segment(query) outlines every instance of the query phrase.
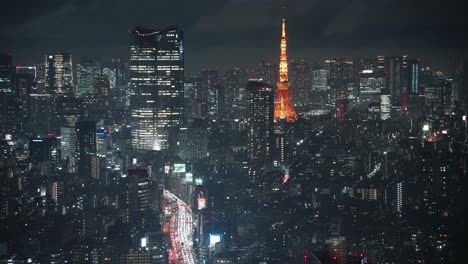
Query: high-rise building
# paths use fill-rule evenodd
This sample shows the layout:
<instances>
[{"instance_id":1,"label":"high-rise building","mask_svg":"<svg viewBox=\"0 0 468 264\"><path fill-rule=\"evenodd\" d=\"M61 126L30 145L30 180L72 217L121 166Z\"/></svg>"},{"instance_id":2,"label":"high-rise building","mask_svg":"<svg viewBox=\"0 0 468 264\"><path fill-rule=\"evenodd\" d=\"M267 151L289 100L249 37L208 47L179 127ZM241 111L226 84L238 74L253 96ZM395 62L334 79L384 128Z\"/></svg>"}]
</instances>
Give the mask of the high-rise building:
<instances>
[{"instance_id":1,"label":"high-rise building","mask_svg":"<svg viewBox=\"0 0 468 264\"><path fill-rule=\"evenodd\" d=\"M226 92L225 96L225 100L226 108L225 106L226 117L229 118L239 119L243 117L244 111L246 107L247 99L246 87L248 80L248 73L246 69L240 68L235 68L225 73L223 77L223 83Z\"/></svg>"},{"instance_id":2,"label":"high-rise building","mask_svg":"<svg viewBox=\"0 0 468 264\"><path fill-rule=\"evenodd\" d=\"M16 74L20 75L21 74L27 74L33 76L34 80L36 79L37 75L37 67L35 66L26 66L18 65L14 68L16 68Z\"/></svg>"},{"instance_id":3,"label":"high-rise building","mask_svg":"<svg viewBox=\"0 0 468 264\"><path fill-rule=\"evenodd\" d=\"M131 32L132 44L130 51L130 87L132 91L131 102L131 110L133 122L132 131L132 145L135 149L150 150L167 150L169 146L169 132L172 127L181 125L183 118L183 95L184 89L183 85L184 75L184 40L183 31L177 28L171 27L161 30L154 30L136 26Z\"/></svg>"},{"instance_id":4,"label":"high-rise building","mask_svg":"<svg viewBox=\"0 0 468 264\"><path fill-rule=\"evenodd\" d=\"M81 96L95 94L96 70L96 66L94 62L86 57L81 59L80 64L77 64L77 80L76 95Z\"/></svg>"},{"instance_id":5,"label":"high-rise building","mask_svg":"<svg viewBox=\"0 0 468 264\"><path fill-rule=\"evenodd\" d=\"M54 53L50 54L46 54L45 59L45 87L47 92L54 95L60 95L69 94L73 93L73 70L72 55L67 53Z\"/></svg>"},{"instance_id":6,"label":"high-rise building","mask_svg":"<svg viewBox=\"0 0 468 264\"><path fill-rule=\"evenodd\" d=\"M30 103L29 99L30 99L29 95L33 93L34 88L34 75L27 73L16 73L14 80L15 84L15 88L17 95L17 112L18 122L21 123L27 121L28 117ZM19 127L25 127L22 123Z\"/></svg>"},{"instance_id":7,"label":"high-rise building","mask_svg":"<svg viewBox=\"0 0 468 264\"><path fill-rule=\"evenodd\" d=\"M327 85L327 81L328 71L325 69L316 69L318 70L314 70L312 74L312 82L313 86L312 86L314 91L326 91L330 89L331 88Z\"/></svg>"},{"instance_id":8,"label":"high-rise building","mask_svg":"<svg viewBox=\"0 0 468 264\"><path fill-rule=\"evenodd\" d=\"M0 92L11 93L15 92L14 91L13 83L13 79L14 69L12 63L12 56L7 54L0 54Z\"/></svg>"},{"instance_id":9,"label":"high-rise building","mask_svg":"<svg viewBox=\"0 0 468 264\"><path fill-rule=\"evenodd\" d=\"M420 65L420 59L417 59L413 60L409 60L408 62L408 66L407 71L408 71L407 75L408 79L407 84L408 82L408 91L410 94L417 95L421 92L420 89L419 79Z\"/></svg>"},{"instance_id":10,"label":"high-rise building","mask_svg":"<svg viewBox=\"0 0 468 264\"><path fill-rule=\"evenodd\" d=\"M338 58L334 59L325 61L328 69L328 84L333 91L345 91L350 83L355 82L355 69L353 61ZM359 67L373 67L370 65L362 65Z\"/></svg>"},{"instance_id":11,"label":"high-rise building","mask_svg":"<svg viewBox=\"0 0 468 264\"><path fill-rule=\"evenodd\" d=\"M208 155L208 125L204 121L200 119L195 119L188 128L180 128L179 151L179 155L185 160L193 161L198 160L204 158Z\"/></svg>"},{"instance_id":12,"label":"high-rise building","mask_svg":"<svg viewBox=\"0 0 468 264\"><path fill-rule=\"evenodd\" d=\"M96 96L103 97L108 97L110 93L110 83L109 78L107 75L101 74L103 75L97 75L95 80Z\"/></svg>"},{"instance_id":13,"label":"high-rise building","mask_svg":"<svg viewBox=\"0 0 468 264\"><path fill-rule=\"evenodd\" d=\"M375 72L372 70L364 70L360 75L360 81L359 85L360 91L360 103L380 102L381 90L385 88L385 78L377 72Z\"/></svg>"},{"instance_id":14,"label":"high-rise building","mask_svg":"<svg viewBox=\"0 0 468 264\"><path fill-rule=\"evenodd\" d=\"M291 84L293 88L291 96L296 105L306 109L310 103L310 94L312 87L311 72L310 67L308 63L302 60L297 60L291 61Z\"/></svg>"},{"instance_id":15,"label":"high-rise building","mask_svg":"<svg viewBox=\"0 0 468 264\"><path fill-rule=\"evenodd\" d=\"M96 154L96 121L80 121L75 123L76 145L76 161L78 169L78 174L82 177L86 177L91 176L91 167L92 159Z\"/></svg>"},{"instance_id":16,"label":"high-rise building","mask_svg":"<svg viewBox=\"0 0 468 264\"><path fill-rule=\"evenodd\" d=\"M200 118L206 113L206 102L202 98L202 78L197 76L190 76L185 79L184 86L184 100L185 122L189 123L195 119Z\"/></svg>"},{"instance_id":17,"label":"high-rise building","mask_svg":"<svg viewBox=\"0 0 468 264\"><path fill-rule=\"evenodd\" d=\"M76 162L75 164L76 156L76 143L77 145L76 136L76 132L74 127L60 127L60 142L61 154L61 158L66 166L66 170L70 173L76 173Z\"/></svg>"},{"instance_id":18,"label":"high-rise building","mask_svg":"<svg viewBox=\"0 0 468 264\"><path fill-rule=\"evenodd\" d=\"M21 129L18 126L18 120L17 111L19 106L14 85L14 69L12 63L12 56L7 54L0 54L0 133L14 133Z\"/></svg>"},{"instance_id":19,"label":"high-rise building","mask_svg":"<svg viewBox=\"0 0 468 264\"><path fill-rule=\"evenodd\" d=\"M115 99L115 107L118 109L122 109L127 106L128 103L126 98L127 94L126 92L128 81L128 68L121 58L112 58L112 66L111 70L115 75L115 89L111 88L113 92L113 95Z\"/></svg>"},{"instance_id":20,"label":"high-rise building","mask_svg":"<svg viewBox=\"0 0 468 264\"><path fill-rule=\"evenodd\" d=\"M216 120L220 118L224 107L224 87L221 85L218 72L214 69L210 68L204 68L201 73L202 77L202 95L201 93L202 100L206 105L206 113L203 113L203 117L208 117L213 120Z\"/></svg>"},{"instance_id":21,"label":"high-rise building","mask_svg":"<svg viewBox=\"0 0 468 264\"><path fill-rule=\"evenodd\" d=\"M56 106L56 100L52 95L48 94L29 94L29 102L30 102L28 115L29 119L29 127L34 131L41 134L47 134L51 132L54 127L55 116Z\"/></svg>"},{"instance_id":22,"label":"high-rise building","mask_svg":"<svg viewBox=\"0 0 468 264\"><path fill-rule=\"evenodd\" d=\"M297 114L292 103L290 89L290 85L288 71L287 43L286 28L285 19L283 16L282 21L282 26L281 49L280 63L279 70L279 79L277 83L277 94L274 109L274 118L275 122L280 120L284 120L289 123L295 122L298 118Z\"/></svg>"},{"instance_id":23,"label":"high-rise building","mask_svg":"<svg viewBox=\"0 0 468 264\"><path fill-rule=\"evenodd\" d=\"M148 169L136 168L128 170L127 179L128 183L127 189L128 193L129 213L129 218L132 228L139 227L141 228L141 224L145 222L144 219L144 212L151 208L151 186L149 174Z\"/></svg>"},{"instance_id":24,"label":"high-rise building","mask_svg":"<svg viewBox=\"0 0 468 264\"><path fill-rule=\"evenodd\" d=\"M386 60L385 56L378 56L377 61L377 71L380 75L384 75L385 73L385 60Z\"/></svg>"},{"instance_id":25,"label":"high-rise building","mask_svg":"<svg viewBox=\"0 0 468 264\"><path fill-rule=\"evenodd\" d=\"M60 153L59 144L57 138L51 137L47 138L33 138L29 140L29 156L33 161L38 163L43 162L58 162L60 157Z\"/></svg>"},{"instance_id":26,"label":"high-rise building","mask_svg":"<svg viewBox=\"0 0 468 264\"><path fill-rule=\"evenodd\" d=\"M392 100L399 100L402 94L402 69L403 71L402 62L402 57L386 57L385 65L386 81L386 88L389 90Z\"/></svg>"},{"instance_id":27,"label":"high-rise building","mask_svg":"<svg viewBox=\"0 0 468 264\"><path fill-rule=\"evenodd\" d=\"M390 93L387 89L383 89L380 96L381 100L380 101L380 116L381 120L387 120L389 117L390 119L391 105L391 97Z\"/></svg>"},{"instance_id":28,"label":"high-rise building","mask_svg":"<svg viewBox=\"0 0 468 264\"><path fill-rule=\"evenodd\" d=\"M257 73L258 77L268 84L273 85L277 82L278 78L278 65L268 62L261 60L259 64L258 72Z\"/></svg>"},{"instance_id":29,"label":"high-rise building","mask_svg":"<svg viewBox=\"0 0 468 264\"><path fill-rule=\"evenodd\" d=\"M258 80L250 80L247 85L248 95L248 118L250 127L248 135L248 141L249 157L252 161L261 162L265 165L272 162L274 146L273 130L274 92L271 86Z\"/></svg>"}]
</instances>

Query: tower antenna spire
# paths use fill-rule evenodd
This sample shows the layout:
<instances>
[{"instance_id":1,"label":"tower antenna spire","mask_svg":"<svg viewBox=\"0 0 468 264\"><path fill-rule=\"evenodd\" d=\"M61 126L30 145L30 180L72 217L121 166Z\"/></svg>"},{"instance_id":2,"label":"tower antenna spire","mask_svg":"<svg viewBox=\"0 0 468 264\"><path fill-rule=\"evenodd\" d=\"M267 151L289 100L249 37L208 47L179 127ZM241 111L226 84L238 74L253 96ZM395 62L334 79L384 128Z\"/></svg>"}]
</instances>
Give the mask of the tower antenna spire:
<instances>
[{"instance_id":1,"label":"tower antenna spire","mask_svg":"<svg viewBox=\"0 0 468 264\"><path fill-rule=\"evenodd\" d=\"M277 99L275 103L274 112L274 118L275 122L282 119L289 123L295 122L298 118L297 114L294 109L291 98L289 77L288 70L287 42L286 24L285 17L285 0L282 0L283 7L282 11L282 30L280 50L281 50L280 56L279 73L279 79L277 83Z\"/></svg>"}]
</instances>

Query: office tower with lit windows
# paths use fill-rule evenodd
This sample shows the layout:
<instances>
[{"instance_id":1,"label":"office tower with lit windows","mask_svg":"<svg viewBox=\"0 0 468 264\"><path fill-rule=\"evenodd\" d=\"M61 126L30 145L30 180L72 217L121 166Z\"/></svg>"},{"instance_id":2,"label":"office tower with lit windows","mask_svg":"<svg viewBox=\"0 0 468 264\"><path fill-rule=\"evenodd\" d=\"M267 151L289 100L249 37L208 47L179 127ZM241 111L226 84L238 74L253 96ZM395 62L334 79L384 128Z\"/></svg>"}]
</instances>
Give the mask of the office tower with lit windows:
<instances>
[{"instance_id":1,"label":"office tower with lit windows","mask_svg":"<svg viewBox=\"0 0 468 264\"><path fill-rule=\"evenodd\" d=\"M390 93L392 100L399 100L402 94L402 72L403 68L402 63L402 57L386 57L385 59L386 87Z\"/></svg>"},{"instance_id":2,"label":"office tower with lit windows","mask_svg":"<svg viewBox=\"0 0 468 264\"><path fill-rule=\"evenodd\" d=\"M223 77L223 84L226 92L225 97L225 101L226 105L225 109L226 117L229 118L239 119L243 117L245 113L246 106L247 100L247 94L246 87L248 80L248 73L246 69L240 68L235 68L225 73Z\"/></svg>"},{"instance_id":3,"label":"office tower with lit windows","mask_svg":"<svg viewBox=\"0 0 468 264\"><path fill-rule=\"evenodd\" d=\"M45 86L46 92L55 95L62 95L71 94L74 92L73 87L73 68L72 55L67 53L51 53L45 55Z\"/></svg>"},{"instance_id":4,"label":"office tower with lit windows","mask_svg":"<svg viewBox=\"0 0 468 264\"><path fill-rule=\"evenodd\" d=\"M90 95L95 93L96 71L96 66L94 62L88 58L84 56L81 60L79 64L77 64L77 72L76 70L77 78L76 95L79 96Z\"/></svg>"},{"instance_id":5,"label":"office tower with lit windows","mask_svg":"<svg viewBox=\"0 0 468 264\"><path fill-rule=\"evenodd\" d=\"M12 56L5 54L0 54L0 132L7 133L13 133L19 130L17 116L18 105L16 93L14 85L14 69L12 63Z\"/></svg>"},{"instance_id":6,"label":"office tower with lit windows","mask_svg":"<svg viewBox=\"0 0 468 264\"><path fill-rule=\"evenodd\" d=\"M391 106L391 98L390 91L387 89L383 89L381 90L380 101L380 116L381 120L386 120L390 118Z\"/></svg>"},{"instance_id":7,"label":"office tower with lit windows","mask_svg":"<svg viewBox=\"0 0 468 264\"><path fill-rule=\"evenodd\" d=\"M13 84L13 80L14 70L12 62L12 56L7 54L0 54L0 92L11 93L15 92L14 91Z\"/></svg>"},{"instance_id":8,"label":"office tower with lit windows","mask_svg":"<svg viewBox=\"0 0 468 264\"><path fill-rule=\"evenodd\" d=\"M272 87L261 80L250 80L247 85L248 97L248 118L249 122L248 143L249 157L252 162L259 162L263 165L271 165L272 161L272 156L274 148L273 131L274 92Z\"/></svg>"},{"instance_id":9,"label":"office tower with lit windows","mask_svg":"<svg viewBox=\"0 0 468 264\"><path fill-rule=\"evenodd\" d=\"M18 65L15 67L16 73L16 74L20 75L23 74L27 74L33 76L34 81L35 80L37 76L37 67L35 66L26 66Z\"/></svg>"},{"instance_id":10,"label":"office tower with lit windows","mask_svg":"<svg viewBox=\"0 0 468 264\"><path fill-rule=\"evenodd\" d=\"M77 145L76 137L76 132L74 127L60 127L60 140L61 158L65 166L66 171L70 173L76 173L76 143Z\"/></svg>"},{"instance_id":11,"label":"office tower with lit windows","mask_svg":"<svg viewBox=\"0 0 468 264\"><path fill-rule=\"evenodd\" d=\"M196 119L192 122L191 122L189 127L181 128L180 127L179 145L179 151L178 155L184 159L190 161L195 161L207 157L208 153L208 123L200 119Z\"/></svg>"},{"instance_id":12,"label":"office tower with lit windows","mask_svg":"<svg viewBox=\"0 0 468 264\"><path fill-rule=\"evenodd\" d=\"M355 70L354 62L352 61L339 58L335 58L337 59L326 60L326 64L328 71L328 76L327 83L333 91L345 91L350 83L355 82Z\"/></svg>"},{"instance_id":13,"label":"office tower with lit windows","mask_svg":"<svg viewBox=\"0 0 468 264\"><path fill-rule=\"evenodd\" d=\"M96 76L95 80L96 96L101 97L108 97L110 93L110 84L109 77L106 75L102 74Z\"/></svg>"},{"instance_id":14,"label":"office tower with lit windows","mask_svg":"<svg viewBox=\"0 0 468 264\"><path fill-rule=\"evenodd\" d=\"M204 68L201 73L202 77L202 100L206 102L206 112L204 116L209 118L212 120L217 120L223 117L224 104L225 92L224 88L221 84L218 72L214 69L208 68Z\"/></svg>"},{"instance_id":15,"label":"office tower with lit windows","mask_svg":"<svg viewBox=\"0 0 468 264\"><path fill-rule=\"evenodd\" d=\"M180 126L183 119L183 105L184 99L183 95L184 65L184 38L183 31L176 27L171 27L161 30L155 30L142 27L135 27L131 32L132 44L130 50L130 77L132 130L132 145L135 149L146 150L167 150L169 146L169 132L172 127Z\"/></svg>"},{"instance_id":16,"label":"office tower with lit windows","mask_svg":"<svg viewBox=\"0 0 468 264\"><path fill-rule=\"evenodd\" d=\"M122 109L127 106L128 103L126 99L127 94L126 91L128 83L128 69L122 58L112 58L112 65L110 69L115 76L115 89L111 88L113 96L115 99L115 107L118 109Z\"/></svg>"},{"instance_id":17,"label":"office tower with lit windows","mask_svg":"<svg viewBox=\"0 0 468 264\"><path fill-rule=\"evenodd\" d=\"M310 67L308 63L302 60L292 60L290 66L291 84L294 88L291 95L293 100L297 106L303 110L307 109L310 103L310 97L312 86L311 75L311 71Z\"/></svg>"},{"instance_id":18,"label":"office tower with lit windows","mask_svg":"<svg viewBox=\"0 0 468 264\"><path fill-rule=\"evenodd\" d=\"M206 104L202 99L202 78L198 76L190 76L184 80L184 112L185 110L184 118L186 123L190 123L195 119L202 117L202 113L205 112Z\"/></svg>"},{"instance_id":19,"label":"office tower with lit windows","mask_svg":"<svg viewBox=\"0 0 468 264\"><path fill-rule=\"evenodd\" d=\"M360 97L360 102L363 103L380 102L381 90L385 88L385 78L379 73L372 70L365 70L360 74L359 85Z\"/></svg>"},{"instance_id":20,"label":"office tower with lit windows","mask_svg":"<svg viewBox=\"0 0 468 264\"><path fill-rule=\"evenodd\" d=\"M259 60L259 67L257 70L257 77L261 79L268 84L273 85L277 82L278 78L278 65L263 60Z\"/></svg>"},{"instance_id":21,"label":"office tower with lit windows","mask_svg":"<svg viewBox=\"0 0 468 264\"><path fill-rule=\"evenodd\" d=\"M89 121L80 121L76 122L75 126L76 142L76 162L78 170L78 175L83 178L91 176L91 165L93 157L96 155L96 121Z\"/></svg>"},{"instance_id":22,"label":"office tower with lit windows","mask_svg":"<svg viewBox=\"0 0 468 264\"><path fill-rule=\"evenodd\" d=\"M130 168L128 172L126 179L126 184L128 207L128 217L132 231L132 233L137 233L137 231L143 231L145 227L148 223L147 214L152 205L151 198L151 186L149 171L143 168Z\"/></svg>"},{"instance_id":23,"label":"office tower with lit windows","mask_svg":"<svg viewBox=\"0 0 468 264\"><path fill-rule=\"evenodd\" d=\"M28 126L32 128L37 132L41 134L46 134L52 131L53 127L54 127L56 102L55 98L49 94L29 94L29 110L28 114L29 120L29 124Z\"/></svg>"},{"instance_id":24,"label":"office tower with lit windows","mask_svg":"<svg viewBox=\"0 0 468 264\"><path fill-rule=\"evenodd\" d=\"M33 138L29 140L29 158L33 161L37 163L48 162L53 162L57 163L60 158L60 153L59 142L57 138L53 137L49 137L45 138Z\"/></svg>"},{"instance_id":25,"label":"office tower with lit windows","mask_svg":"<svg viewBox=\"0 0 468 264\"><path fill-rule=\"evenodd\" d=\"M408 81L407 79L408 86L408 90L409 94L416 95L421 94L419 81L420 65L420 59L415 59L413 60L409 60L408 63L407 73Z\"/></svg>"}]
</instances>

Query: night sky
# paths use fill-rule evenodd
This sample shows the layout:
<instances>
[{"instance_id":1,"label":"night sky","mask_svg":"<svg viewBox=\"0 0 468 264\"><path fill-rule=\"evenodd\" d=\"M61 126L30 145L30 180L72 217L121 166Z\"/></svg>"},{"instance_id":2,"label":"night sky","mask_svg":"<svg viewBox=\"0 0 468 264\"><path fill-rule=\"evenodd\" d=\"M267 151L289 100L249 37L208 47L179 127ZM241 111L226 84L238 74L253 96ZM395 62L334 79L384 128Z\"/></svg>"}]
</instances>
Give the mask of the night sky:
<instances>
[{"instance_id":1,"label":"night sky","mask_svg":"<svg viewBox=\"0 0 468 264\"><path fill-rule=\"evenodd\" d=\"M57 50L72 52L76 63L82 56L102 56L104 60L118 56L127 57L129 48L128 29L140 24L155 28L178 24L185 30L186 66L188 71L193 72L204 66L218 67L222 69L233 66L252 66L261 58L277 61L279 54L281 5L280 0L174 0L168 1L146 0L65 0L2 1L0 20L0 52L12 53L16 64L38 63L46 52ZM466 10L458 0L326 0L289 0L286 12L289 35L289 49L291 59L303 58L309 61L338 56L346 57L407 54L420 57L428 63L443 68L447 66L450 58L468 55L468 21L465 17Z\"/></svg>"}]
</instances>

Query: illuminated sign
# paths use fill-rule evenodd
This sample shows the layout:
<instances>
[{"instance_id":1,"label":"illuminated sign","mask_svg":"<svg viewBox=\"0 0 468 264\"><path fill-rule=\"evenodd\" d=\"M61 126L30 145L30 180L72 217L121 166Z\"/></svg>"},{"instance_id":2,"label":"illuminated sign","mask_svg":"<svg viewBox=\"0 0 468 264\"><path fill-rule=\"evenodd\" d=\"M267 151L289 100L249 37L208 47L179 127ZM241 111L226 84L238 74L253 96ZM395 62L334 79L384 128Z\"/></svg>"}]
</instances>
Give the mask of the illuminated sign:
<instances>
[{"instance_id":1,"label":"illuminated sign","mask_svg":"<svg viewBox=\"0 0 468 264\"><path fill-rule=\"evenodd\" d=\"M185 182L193 182L193 173L187 172L185 176L186 176L185 178Z\"/></svg>"},{"instance_id":2,"label":"illuminated sign","mask_svg":"<svg viewBox=\"0 0 468 264\"><path fill-rule=\"evenodd\" d=\"M164 168L164 172L167 174L170 172L170 168L172 168L168 165L167 164Z\"/></svg>"},{"instance_id":3,"label":"illuminated sign","mask_svg":"<svg viewBox=\"0 0 468 264\"><path fill-rule=\"evenodd\" d=\"M203 185L203 180L200 178L195 178L195 185Z\"/></svg>"},{"instance_id":4,"label":"illuminated sign","mask_svg":"<svg viewBox=\"0 0 468 264\"><path fill-rule=\"evenodd\" d=\"M204 198L198 198L197 201L197 206L198 210L200 210L206 208L206 199Z\"/></svg>"},{"instance_id":5,"label":"illuminated sign","mask_svg":"<svg viewBox=\"0 0 468 264\"><path fill-rule=\"evenodd\" d=\"M423 129L423 131L429 131L429 125L428 124L424 124Z\"/></svg>"},{"instance_id":6,"label":"illuminated sign","mask_svg":"<svg viewBox=\"0 0 468 264\"><path fill-rule=\"evenodd\" d=\"M373 70L363 70L362 73L373 73Z\"/></svg>"},{"instance_id":7,"label":"illuminated sign","mask_svg":"<svg viewBox=\"0 0 468 264\"><path fill-rule=\"evenodd\" d=\"M209 244L210 246L214 246L217 243L221 241L221 236L217 234L210 234L209 237Z\"/></svg>"},{"instance_id":8,"label":"illuminated sign","mask_svg":"<svg viewBox=\"0 0 468 264\"><path fill-rule=\"evenodd\" d=\"M442 134L448 134L448 130L447 129L443 129L445 130L442 130Z\"/></svg>"},{"instance_id":9,"label":"illuminated sign","mask_svg":"<svg viewBox=\"0 0 468 264\"><path fill-rule=\"evenodd\" d=\"M186 165L184 164L174 164L174 172L178 173L182 173L186 172Z\"/></svg>"},{"instance_id":10,"label":"illuminated sign","mask_svg":"<svg viewBox=\"0 0 468 264\"><path fill-rule=\"evenodd\" d=\"M141 247L146 247L147 245L147 241L146 237L142 237L144 238L141 238Z\"/></svg>"}]
</instances>

